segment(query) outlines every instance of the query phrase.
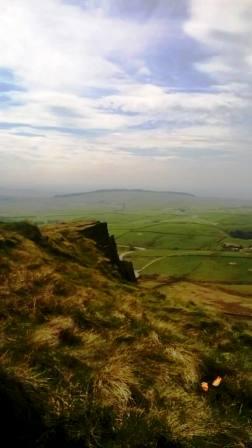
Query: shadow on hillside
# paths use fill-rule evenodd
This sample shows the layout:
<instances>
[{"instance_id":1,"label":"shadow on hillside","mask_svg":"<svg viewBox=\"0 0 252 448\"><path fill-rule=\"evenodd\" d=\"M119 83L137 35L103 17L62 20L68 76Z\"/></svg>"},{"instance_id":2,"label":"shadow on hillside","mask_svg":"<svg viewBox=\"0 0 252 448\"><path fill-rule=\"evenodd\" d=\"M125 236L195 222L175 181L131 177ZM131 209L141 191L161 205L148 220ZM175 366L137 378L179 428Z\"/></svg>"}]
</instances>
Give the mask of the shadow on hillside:
<instances>
[{"instance_id":1,"label":"shadow on hillside","mask_svg":"<svg viewBox=\"0 0 252 448\"><path fill-rule=\"evenodd\" d=\"M7 374L1 369L0 372L0 383L1 423L1 439L8 441L8 446L23 446L27 448L52 448L56 446L61 446L61 448L85 448L84 442L73 442L68 440L63 427L60 423L56 423L51 429L47 428L43 420L44 412L40 398L35 390L29 387L26 388L14 378Z\"/></svg>"}]
</instances>

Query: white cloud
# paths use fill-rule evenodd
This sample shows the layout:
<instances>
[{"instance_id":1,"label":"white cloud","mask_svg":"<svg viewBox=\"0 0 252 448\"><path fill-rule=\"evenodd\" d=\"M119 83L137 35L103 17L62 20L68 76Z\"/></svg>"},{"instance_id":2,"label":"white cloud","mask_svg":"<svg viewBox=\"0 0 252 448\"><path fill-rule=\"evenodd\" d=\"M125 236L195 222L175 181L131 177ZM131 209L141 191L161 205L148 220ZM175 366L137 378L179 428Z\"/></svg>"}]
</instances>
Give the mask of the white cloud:
<instances>
[{"instance_id":1,"label":"white cloud","mask_svg":"<svg viewBox=\"0 0 252 448\"><path fill-rule=\"evenodd\" d=\"M113 61L114 57L119 54L123 58L135 57L154 42L158 40L163 31L162 27L155 22L139 24L118 18L111 18L104 15L101 10L83 9L63 3L58 0L45 0L39 4L33 0L13 0L9 2L1 0L0 5L0 64L13 70L27 88L63 89L74 92L79 92L84 86L112 86L123 77L128 78L119 65Z\"/></svg>"},{"instance_id":2,"label":"white cloud","mask_svg":"<svg viewBox=\"0 0 252 448\"><path fill-rule=\"evenodd\" d=\"M51 126L74 127L86 129L115 129L127 126L129 119L119 114L99 109L99 101L91 98L97 89L121 89L123 85L130 85L132 81L122 61L133 60L143 76L149 74L149 70L138 56L157 43L166 32L161 22L156 21L137 23L128 19L112 18L105 15L102 9L85 9L65 3L59 0L46 0L39 4L33 0L14 0L7 2L0 0L0 67L6 67L13 72L19 85L25 88L26 92L11 92L11 98L16 107L6 108L0 112L0 121L7 123L14 122L34 126ZM64 115L63 108L70 113Z\"/></svg>"},{"instance_id":3,"label":"white cloud","mask_svg":"<svg viewBox=\"0 0 252 448\"><path fill-rule=\"evenodd\" d=\"M190 12L191 16L189 21L185 24L185 30L193 36L209 39L210 43L214 37L212 33L219 31L220 32L234 33L237 34L251 32L251 24L250 22L252 14L251 7L251 0L242 0L242 2L226 0L190 0Z\"/></svg>"},{"instance_id":4,"label":"white cloud","mask_svg":"<svg viewBox=\"0 0 252 448\"><path fill-rule=\"evenodd\" d=\"M127 87L115 95L107 96L99 102L102 107L117 110L118 108L124 112L158 114L162 115L167 112L175 113L178 108L188 113L188 111L215 111L219 108L226 108L242 106L242 102L238 97L231 93L225 92L177 92L151 84L140 85L136 84Z\"/></svg>"},{"instance_id":5,"label":"white cloud","mask_svg":"<svg viewBox=\"0 0 252 448\"><path fill-rule=\"evenodd\" d=\"M148 57L157 46L164 46L170 38L168 20L155 16L143 21L108 14L108 2L90 1L87 9L59 0L45 0L39 3L34 0L0 0L0 66L9 69L15 75L15 82L24 90L8 92L11 102L0 109L0 121L3 125L0 135L1 179L6 182L35 182L63 185L66 181L75 185L96 185L151 186L165 187L169 175L170 188L180 188L177 178L190 190L190 183L184 181L187 174L192 181L193 171L201 184L209 177L224 170L224 159L228 153L232 167L232 157L240 160L250 156L251 137L244 122L252 113L247 91L251 75L252 61L251 0L236 2L225 0L191 0L190 16L184 25L184 32L208 52L209 56L198 60L194 67L200 72L211 76L212 84L206 91L178 90L156 80ZM197 156L204 154L208 160L207 164L200 163ZM233 180L224 175L226 184L231 186ZM156 58L155 63L162 65L163 61ZM246 175L239 178L246 183ZM186 174L186 166L191 172ZM194 154L194 161L189 158Z\"/></svg>"},{"instance_id":6,"label":"white cloud","mask_svg":"<svg viewBox=\"0 0 252 448\"><path fill-rule=\"evenodd\" d=\"M225 0L190 0L190 18L186 22L184 26L185 32L200 43L205 45L214 55L205 61L196 65L199 69L206 72L211 76L219 80L224 80L229 81L236 80L240 81L241 76L245 82L251 79L251 67L250 62L252 55L252 0L235 1Z\"/></svg>"}]
</instances>

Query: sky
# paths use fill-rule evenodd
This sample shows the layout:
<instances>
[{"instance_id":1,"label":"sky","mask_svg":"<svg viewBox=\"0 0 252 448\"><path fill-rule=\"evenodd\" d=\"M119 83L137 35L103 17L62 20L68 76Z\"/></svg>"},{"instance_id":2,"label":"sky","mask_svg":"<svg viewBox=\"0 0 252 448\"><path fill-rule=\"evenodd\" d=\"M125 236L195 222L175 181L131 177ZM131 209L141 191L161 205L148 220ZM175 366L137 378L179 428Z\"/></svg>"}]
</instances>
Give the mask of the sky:
<instances>
[{"instance_id":1,"label":"sky","mask_svg":"<svg viewBox=\"0 0 252 448\"><path fill-rule=\"evenodd\" d=\"M252 0L42 0L0 0L0 189L26 189L49 192L63 192L86 191L99 188L145 188L157 190L176 190L211 196L251 198L252 194L252 101Z\"/></svg>"}]
</instances>

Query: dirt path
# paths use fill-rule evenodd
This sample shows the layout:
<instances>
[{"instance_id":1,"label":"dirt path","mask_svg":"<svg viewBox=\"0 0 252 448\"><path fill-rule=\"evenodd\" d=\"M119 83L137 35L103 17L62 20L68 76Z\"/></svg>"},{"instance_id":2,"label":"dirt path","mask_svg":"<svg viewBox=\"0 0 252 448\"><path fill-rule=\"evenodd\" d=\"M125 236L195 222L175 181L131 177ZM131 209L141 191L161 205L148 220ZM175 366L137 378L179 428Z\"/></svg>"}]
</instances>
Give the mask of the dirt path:
<instances>
[{"instance_id":1,"label":"dirt path","mask_svg":"<svg viewBox=\"0 0 252 448\"><path fill-rule=\"evenodd\" d=\"M153 264L167 257L162 256L164 257L159 257L149 262L140 269L138 269L138 273L140 273L148 267Z\"/></svg>"},{"instance_id":2,"label":"dirt path","mask_svg":"<svg viewBox=\"0 0 252 448\"><path fill-rule=\"evenodd\" d=\"M126 256L136 252L137 251L145 251L146 249L147 248L136 246L134 246L134 250L129 250L122 253L121 253L119 257L121 261L124 260L124 259ZM135 270L136 277L139 277L139 274L148 267L153 264L165 258L164 255L163 257L159 257L152 260L142 267L141 269ZM119 247L129 247L127 246L122 246L122 245Z\"/></svg>"},{"instance_id":3,"label":"dirt path","mask_svg":"<svg viewBox=\"0 0 252 448\"><path fill-rule=\"evenodd\" d=\"M128 250L120 254L119 257L121 261L128 255L136 252L137 251L145 251L146 249L147 248L136 246L134 246L134 250ZM126 246L119 245L119 247L129 247L125 245Z\"/></svg>"}]
</instances>

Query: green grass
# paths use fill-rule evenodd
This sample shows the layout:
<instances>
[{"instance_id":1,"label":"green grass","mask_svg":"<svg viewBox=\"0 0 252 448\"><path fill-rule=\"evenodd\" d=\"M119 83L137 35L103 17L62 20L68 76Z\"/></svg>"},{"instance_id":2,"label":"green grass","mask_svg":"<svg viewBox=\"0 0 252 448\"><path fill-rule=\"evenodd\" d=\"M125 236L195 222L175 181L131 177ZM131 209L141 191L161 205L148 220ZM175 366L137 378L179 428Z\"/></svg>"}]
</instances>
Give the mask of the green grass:
<instances>
[{"instance_id":1,"label":"green grass","mask_svg":"<svg viewBox=\"0 0 252 448\"><path fill-rule=\"evenodd\" d=\"M142 272L145 274L161 274L177 278L185 277L193 280L229 283L252 284L252 252L246 248L252 247L252 240L243 240L230 237L228 232L235 228L251 228L252 215L250 210L238 211L231 209L227 210L211 211L205 212L192 210L179 219L172 213L147 217L144 225L136 226L131 223L127 226L125 221L121 227L117 224L111 226L118 242L121 252L126 251L125 245L130 249L135 246L144 247L145 251L137 250L126 256L131 260L139 271L153 259L153 263ZM225 243L236 245L240 244L244 249L238 252L227 251L224 247Z\"/></svg>"},{"instance_id":2,"label":"green grass","mask_svg":"<svg viewBox=\"0 0 252 448\"><path fill-rule=\"evenodd\" d=\"M175 255L170 255L162 257L159 251L157 261L142 271L146 274L152 274L154 273L165 274L169 277L186 278L192 280L229 283L245 283L252 284L252 279L252 259L250 258L215 255L209 256L200 254L194 255L183 255L179 254ZM133 258L136 269L140 269L150 261L149 257L140 255L134 258ZM159 255L161 258L158 260Z\"/></svg>"}]
</instances>

